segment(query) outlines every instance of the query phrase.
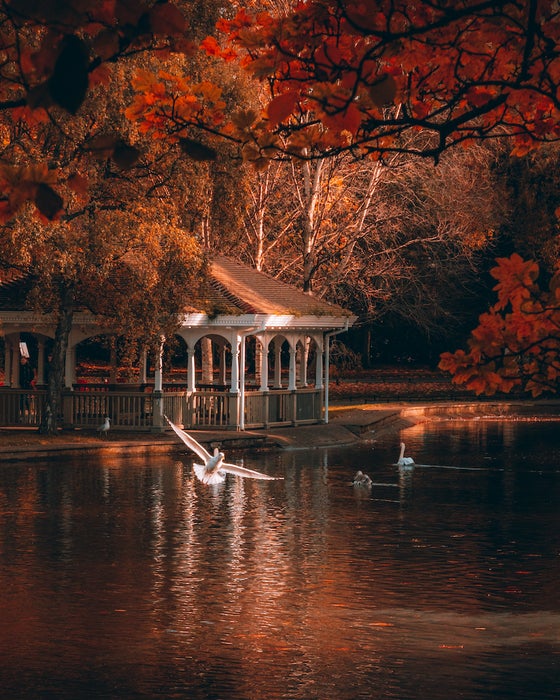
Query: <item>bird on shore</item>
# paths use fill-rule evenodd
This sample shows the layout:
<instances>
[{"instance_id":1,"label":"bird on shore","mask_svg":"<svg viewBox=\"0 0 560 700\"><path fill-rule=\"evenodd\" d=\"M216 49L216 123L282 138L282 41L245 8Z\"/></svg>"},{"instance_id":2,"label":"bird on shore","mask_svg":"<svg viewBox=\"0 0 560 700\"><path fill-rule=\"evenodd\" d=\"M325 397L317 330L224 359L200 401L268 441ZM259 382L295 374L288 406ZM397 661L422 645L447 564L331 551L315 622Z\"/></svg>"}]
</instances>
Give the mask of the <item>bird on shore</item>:
<instances>
[{"instance_id":1,"label":"bird on shore","mask_svg":"<svg viewBox=\"0 0 560 700\"><path fill-rule=\"evenodd\" d=\"M224 481L227 473L242 477L247 478L270 480L282 479L284 477L274 477L236 465L224 462L224 453L215 448L213 456L188 433L177 426L166 416L164 416L171 427L184 444L198 456L203 462L203 464L193 464L194 471L198 479L204 483L209 484L216 484Z\"/></svg>"},{"instance_id":2,"label":"bird on shore","mask_svg":"<svg viewBox=\"0 0 560 700\"><path fill-rule=\"evenodd\" d=\"M400 454L397 463L398 468L407 467L413 467L415 463L411 457L404 457L405 447L405 443L401 441L400 446Z\"/></svg>"},{"instance_id":3,"label":"bird on shore","mask_svg":"<svg viewBox=\"0 0 560 700\"><path fill-rule=\"evenodd\" d=\"M111 420L109 416L105 416L104 421L104 423L100 425L97 429L97 432L101 435L99 436L103 437L107 438L111 425L110 424Z\"/></svg>"},{"instance_id":4,"label":"bird on shore","mask_svg":"<svg viewBox=\"0 0 560 700\"><path fill-rule=\"evenodd\" d=\"M370 488L373 482L370 477L366 474L360 470L355 474L353 482L353 486Z\"/></svg>"}]
</instances>

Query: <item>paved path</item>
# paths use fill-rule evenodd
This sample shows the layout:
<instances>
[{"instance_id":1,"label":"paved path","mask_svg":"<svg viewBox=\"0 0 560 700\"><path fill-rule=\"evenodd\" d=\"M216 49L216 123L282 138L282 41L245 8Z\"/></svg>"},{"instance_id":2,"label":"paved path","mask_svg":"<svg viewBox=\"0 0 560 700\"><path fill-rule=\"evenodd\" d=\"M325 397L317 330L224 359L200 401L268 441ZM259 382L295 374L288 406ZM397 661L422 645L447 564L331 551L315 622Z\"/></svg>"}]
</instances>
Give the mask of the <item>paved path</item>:
<instances>
[{"instance_id":1,"label":"paved path","mask_svg":"<svg viewBox=\"0 0 560 700\"><path fill-rule=\"evenodd\" d=\"M353 444L390 431L395 432L419 422L429 420L434 414L465 417L490 413L503 415L509 412L537 415L542 411L558 415L560 411L560 404L557 400L545 402L436 402L409 402L332 406L328 424L241 431L197 430L189 431L200 442L210 449L218 445L227 452L237 449L309 449ZM170 432L150 434L140 433L111 432L106 440L92 432L68 431L59 438L41 436L36 430L26 429L14 430L0 429L0 463L37 459L69 457L97 453L102 449L108 452L136 455L185 451L185 446Z\"/></svg>"},{"instance_id":2,"label":"paved path","mask_svg":"<svg viewBox=\"0 0 560 700\"><path fill-rule=\"evenodd\" d=\"M387 428L400 422L400 407L369 407L365 409L349 407L332 410L329 424L275 428L267 430L225 431L214 430L210 431L194 430L189 432L200 442L211 449L215 446L220 446L226 451L251 448L260 449L307 449L352 444L371 436L373 431ZM172 433L142 434L127 435L123 432L110 432L106 440L92 433L69 432L59 439L39 435L36 430L0 430L0 462L4 462L56 457L71 457L77 454L95 454L101 449L111 452L124 452L137 455L162 452L185 451L185 447Z\"/></svg>"}]
</instances>

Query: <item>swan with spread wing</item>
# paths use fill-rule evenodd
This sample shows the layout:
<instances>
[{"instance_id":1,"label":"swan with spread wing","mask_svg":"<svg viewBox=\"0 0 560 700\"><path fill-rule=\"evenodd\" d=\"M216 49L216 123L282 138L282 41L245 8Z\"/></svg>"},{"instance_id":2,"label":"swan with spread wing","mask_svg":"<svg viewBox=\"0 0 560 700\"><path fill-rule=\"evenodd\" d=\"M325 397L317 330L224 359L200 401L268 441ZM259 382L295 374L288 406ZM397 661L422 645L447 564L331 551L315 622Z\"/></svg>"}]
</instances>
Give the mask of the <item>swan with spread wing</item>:
<instances>
[{"instance_id":1,"label":"swan with spread wing","mask_svg":"<svg viewBox=\"0 0 560 700\"><path fill-rule=\"evenodd\" d=\"M189 434L177 426L166 416L164 416L171 427L184 444L198 456L203 461L203 465L194 463L193 466L196 476L204 483L209 484L216 484L224 481L227 473L246 478L270 480L282 479L282 477L274 477L236 465L224 462L225 455L215 447L213 456L199 443Z\"/></svg>"}]
</instances>

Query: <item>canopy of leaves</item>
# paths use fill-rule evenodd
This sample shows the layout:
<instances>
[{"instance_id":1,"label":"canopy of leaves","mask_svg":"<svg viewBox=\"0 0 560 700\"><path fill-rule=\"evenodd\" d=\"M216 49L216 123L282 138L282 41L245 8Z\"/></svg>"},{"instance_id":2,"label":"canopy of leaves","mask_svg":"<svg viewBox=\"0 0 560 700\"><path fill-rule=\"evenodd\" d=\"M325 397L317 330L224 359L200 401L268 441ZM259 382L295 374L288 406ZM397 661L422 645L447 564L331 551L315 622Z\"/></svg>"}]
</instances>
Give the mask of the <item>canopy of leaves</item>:
<instances>
[{"instance_id":1,"label":"canopy of leaves","mask_svg":"<svg viewBox=\"0 0 560 700\"><path fill-rule=\"evenodd\" d=\"M417 0L316 0L298 4L293 11L279 16L265 13L251 15L242 9L233 20L219 22L230 43L225 48L210 38L205 45L207 51L228 60L237 54L251 73L271 86L271 98L264 118L253 135L262 153L271 145L271 134L282 134L287 152L297 154L311 147L320 147L323 152L336 152L346 148L358 153L383 153L400 148L399 139L406 132L419 129L432 133L432 139L419 152L435 157L452 143L505 134L515 137L514 152L521 154L541 141L560 137L558 87L560 79L560 11L555 0L532 0L487 2L483 0Z\"/></svg>"}]
</instances>

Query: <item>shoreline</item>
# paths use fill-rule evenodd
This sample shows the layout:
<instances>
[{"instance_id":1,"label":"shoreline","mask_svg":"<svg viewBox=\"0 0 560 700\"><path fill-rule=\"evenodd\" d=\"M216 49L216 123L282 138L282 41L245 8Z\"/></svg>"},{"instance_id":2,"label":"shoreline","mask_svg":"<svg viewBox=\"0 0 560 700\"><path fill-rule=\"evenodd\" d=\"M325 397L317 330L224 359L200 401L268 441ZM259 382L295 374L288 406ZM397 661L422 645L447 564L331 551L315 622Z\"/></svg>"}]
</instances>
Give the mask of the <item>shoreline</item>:
<instances>
[{"instance_id":1,"label":"shoreline","mask_svg":"<svg viewBox=\"0 0 560 700\"><path fill-rule=\"evenodd\" d=\"M219 446L228 451L252 449L261 450L286 450L340 447L374 439L438 417L464 419L486 417L502 418L507 415L544 416L560 416L560 400L490 401L470 401L407 402L363 403L340 402L330 406L328 423L241 431L199 430L188 431L200 442L210 449ZM0 464L35 459L66 458L98 454L102 450L109 454L124 452L131 456L179 452L184 452L184 445L170 433L139 433L113 432L104 440L94 431L65 431L57 436L44 436L29 428L0 428Z\"/></svg>"}]
</instances>

